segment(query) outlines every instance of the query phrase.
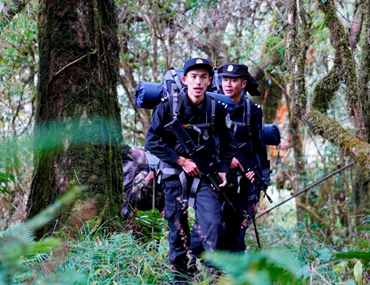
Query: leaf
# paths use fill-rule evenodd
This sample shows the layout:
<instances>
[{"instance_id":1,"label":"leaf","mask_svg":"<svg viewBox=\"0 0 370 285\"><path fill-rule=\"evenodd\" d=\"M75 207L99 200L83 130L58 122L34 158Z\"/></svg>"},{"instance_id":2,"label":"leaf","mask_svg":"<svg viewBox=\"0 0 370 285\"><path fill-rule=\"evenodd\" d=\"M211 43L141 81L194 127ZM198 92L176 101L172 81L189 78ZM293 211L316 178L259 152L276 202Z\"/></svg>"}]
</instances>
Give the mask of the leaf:
<instances>
[{"instance_id":1,"label":"leaf","mask_svg":"<svg viewBox=\"0 0 370 285\"><path fill-rule=\"evenodd\" d=\"M333 255L331 251L327 248L325 248L321 250L320 249L319 254L320 254L319 259L322 261L326 261L330 260L330 259Z\"/></svg>"},{"instance_id":2,"label":"leaf","mask_svg":"<svg viewBox=\"0 0 370 285\"><path fill-rule=\"evenodd\" d=\"M363 278L363 269L362 264L360 260L359 259L356 263L355 267L354 268L354 274L356 282L358 285L362 285L363 283L362 284Z\"/></svg>"},{"instance_id":3,"label":"leaf","mask_svg":"<svg viewBox=\"0 0 370 285\"><path fill-rule=\"evenodd\" d=\"M359 259L363 261L364 262L370 262L370 252L363 252L349 251L351 252L341 253L334 254L334 258L337 259Z\"/></svg>"},{"instance_id":4,"label":"leaf","mask_svg":"<svg viewBox=\"0 0 370 285\"><path fill-rule=\"evenodd\" d=\"M0 184L0 192L4 193L5 194L10 194L10 193L5 186L1 186Z\"/></svg>"},{"instance_id":5,"label":"leaf","mask_svg":"<svg viewBox=\"0 0 370 285\"><path fill-rule=\"evenodd\" d=\"M325 19L323 23L319 29L319 30L323 30L326 26L329 16L329 14L328 14ZM325 3L324 0L323 2Z\"/></svg>"},{"instance_id":6,"label":"leaf","mask_svg":"<svg viewBox=\"0 0 370 285\"><path fill-rule=\"evenodd\" d=\"M333 271L340 274L345 274L347 265L348 265L348 261L343 261L333 266Z\"/></svg>"}]
</instances>

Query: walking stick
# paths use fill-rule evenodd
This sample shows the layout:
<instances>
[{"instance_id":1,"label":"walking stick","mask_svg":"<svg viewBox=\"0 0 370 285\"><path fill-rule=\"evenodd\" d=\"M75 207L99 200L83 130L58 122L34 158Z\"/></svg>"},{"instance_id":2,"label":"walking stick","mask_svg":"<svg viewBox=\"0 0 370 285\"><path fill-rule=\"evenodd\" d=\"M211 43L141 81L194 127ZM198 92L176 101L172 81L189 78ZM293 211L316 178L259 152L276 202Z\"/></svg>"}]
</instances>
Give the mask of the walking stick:
<instances>
[{"instance_id":1,"label":"walking stick","mask_svg":"<svg viewBox=\"0 0 370 285\"><path fill-rule=\"evenodd\" d=\"M261 249L260 241L259 239L256 223L255 218L252 213L252 218L255 232L257 243L259 249Z\"/></svg>"},{"instance_id":2,"label":"walking stick","mask_svg":"<svg viewBox=\"0 0 370 285\"><path fill-rule=\"evenodd\" d=\"M331 177L354 165L357 162L355 161L354 161L349 164L335 171L328 175L311 185L306 188L295 194L283 201L279 203L275 206L265 211L258 215L255 219L257 219L265 215L273 210L278 207L284 204L294 198L306 192L314 187L319 184Z\"/></svg>"}]
</instances>

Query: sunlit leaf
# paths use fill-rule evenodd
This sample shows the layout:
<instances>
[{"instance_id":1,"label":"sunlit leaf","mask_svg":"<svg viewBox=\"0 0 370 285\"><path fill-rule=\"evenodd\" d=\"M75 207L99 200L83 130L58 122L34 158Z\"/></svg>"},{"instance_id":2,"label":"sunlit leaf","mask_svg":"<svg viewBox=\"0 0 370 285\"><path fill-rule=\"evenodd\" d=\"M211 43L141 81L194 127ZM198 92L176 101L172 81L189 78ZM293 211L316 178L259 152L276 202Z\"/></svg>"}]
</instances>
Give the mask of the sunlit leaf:
<instances>
[{"instance_id":1,"label":"sunlit leaf","mask_svg":"<svg viewBox=\"0 0 370 285\"><path fill-rule=\"evenodd\" d=\"M357 261L354 267L354 275L357 285L362 285L363 279L363 269L361 261Z\"/></svg>"}]
</instances>

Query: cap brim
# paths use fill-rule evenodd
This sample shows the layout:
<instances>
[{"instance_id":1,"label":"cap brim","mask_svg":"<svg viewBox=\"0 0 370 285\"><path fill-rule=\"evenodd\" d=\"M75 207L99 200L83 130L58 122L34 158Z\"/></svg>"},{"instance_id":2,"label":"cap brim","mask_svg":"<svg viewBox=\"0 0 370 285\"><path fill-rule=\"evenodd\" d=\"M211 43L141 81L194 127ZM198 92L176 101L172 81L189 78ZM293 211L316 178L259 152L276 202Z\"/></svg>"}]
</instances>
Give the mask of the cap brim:
<instances>
[{"instance_id":1,"label":"cap brim","mask_svg":"<svg viewBox=\"0 0 370 285\"><path fill-rule=\"evenodd\" d=\"M194 69L201 68L205 68L209 73L211 75L213 71L213 67L211 65L205 64L197 64L190 66L185 72L184 70L184 75L185 75L190 71Z\"/></svg>"},{"instance_id":2,"label":"cap brim","mask_svg":"<svg viewBox=\"0 0 370 285\"><path fill-rule=\"evenodd\" d=\"M218 74L221 76L225 76L238 78L236 77L242 77L245 75L238 75L234 73L223 72Z\"/></svg>"}]
</instances>

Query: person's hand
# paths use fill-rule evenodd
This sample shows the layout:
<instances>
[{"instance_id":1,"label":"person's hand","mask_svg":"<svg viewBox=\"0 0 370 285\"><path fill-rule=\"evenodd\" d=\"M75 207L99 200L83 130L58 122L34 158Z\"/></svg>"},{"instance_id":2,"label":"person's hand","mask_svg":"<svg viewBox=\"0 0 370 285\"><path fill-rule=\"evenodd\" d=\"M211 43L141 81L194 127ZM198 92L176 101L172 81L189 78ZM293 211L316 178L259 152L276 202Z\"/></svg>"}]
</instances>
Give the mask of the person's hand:
<instances>
[{"instance_id":1,"label":"person's hand","mask_svg":"<svg viewBox=\"0 0 370 285\"><path fill-rule=\"evenodd\" d=\"M246 178L250 180L252 184L253 182L254 184L254 179L255 181L254 177L255 173L252 171L250 171L245 174Z\"/></svg>"},{"instance_id":2,"label":"person's hand","mask_svg":"<svg viewBox=\"0 0 370 285\"><path fill-rule=\"evenodd\" d=\"M154 177L154 172L152 171L150 171L145 178L145 181L148 182L148 183L152 181Z\"/></svg>"},{"instance_id":3,"label":"person's hand","mask_svg":"<svg viewBox=\"0 0 370 285\"><path fill-rule=\"evenodd\" d=\"M230 165L230 169L239 168L240 168L242 172L244 172L244 168L243 167L240 163L237 158L234 157L232 160L232 161Z\"/></svg>"},{"instance_id":4,"label":"person's hand","mask_svg":"<svg viewBox=\"0 0 370 285\"><path fill-rule=\"evenodd\" d=\"M181 156L177 159L176 163L180 165L186 173L190 176L197 176L201 177L201 174L197 166L192 159L188 159Z\"/></svg>"},{"instance_id":5,"label":"person's hand","mask_svg":"<svg viewBox=\"0 0 370 285\"><path fill-rule=\"evenodd\" d=\"M221 178L222 182L219 186L219 187L223 187L227 185L226 172L219 172L219 177Z\"/></svg>"}]
</instances>

